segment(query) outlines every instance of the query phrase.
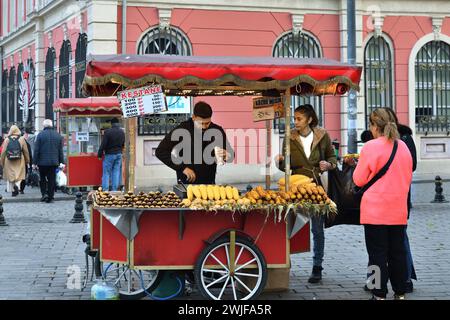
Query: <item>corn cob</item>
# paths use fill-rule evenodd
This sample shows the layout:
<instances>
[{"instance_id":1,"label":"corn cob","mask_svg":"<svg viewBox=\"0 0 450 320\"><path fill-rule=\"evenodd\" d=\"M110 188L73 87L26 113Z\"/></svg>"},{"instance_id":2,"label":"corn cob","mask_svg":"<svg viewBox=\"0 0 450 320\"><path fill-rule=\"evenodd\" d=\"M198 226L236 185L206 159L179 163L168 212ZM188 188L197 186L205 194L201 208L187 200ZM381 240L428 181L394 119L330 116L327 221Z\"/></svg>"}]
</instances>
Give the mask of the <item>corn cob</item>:
<instances>
[{"instance_id":1,"label":"corn cob","mask_svg":"<svg viewBox=\"0 0 450 320\"><path fill-rule=\"evenodd\" d=\"M232 187L233 199L237 201L240 198L238 189L236 187Z\"/></svg>"},{"instance_id":2,"label":"corn cob","mask_svg":"<svg viewBox=\"0 0 450 320\"><path fill-rule=\"evenodd\" d=\"M202 197L202 195L200 189L198 185L190 185L192 188L193 194L195 198L197 198L201 199Z\"/></svg>"},{"instance_id":3,"label":"corn cob","mask_svg":"<svg viewBox=\"0 0 450 320\"><path fill-rule=\"evenodd\" d=\"M214 185L213 187L214 195L214 200L216 200L216 201L221 199L220 192L220 187L218 185Z\"/></svg>"},{"instance_id":4,"label":"corn cob","mask_svg":"<svg viewBox=\"0 0 450 320\"><path fill-rule=\"evenodd\" d=\"M214 189L213 185L208 185L206 186L207 190L207 194L208 200L214 200Z\"/></svg>"},{"instance_id":5,"label":"corn cob","mask_svg":"<svg viewBox=\"0 0 450 320\"><path fill-rule=\"evenodd\" d=\"M192 185L188 185L187 190L187 199L190 201L192 201L194 197Z\"/></svg>"},{"instance_id":6,"label":"corn cob","mask_svg":"<svg viewBox=\"0 0 450 320\"><path fill-rule=\"evenodd\" d=\"M225 200L227 199L226 190L224 186L220 186L219 189L221 200Z\"/></svg>"},{"instance_id":7,"label":"corn cob","mask_svg":"<svg viewBox=\"0 0 450 320\"><path fill-rule=\"evenodd\" d=\"M208 198L207 187L204 185L200 185L199 188L201 193L201 197L203 200L207 200Z\"/></svg>"},{"instance_id":8,"label":"corn cob","mask_svg":"<svg viewBox=\"0 0 450 320\"><path fill-rule=\"evenodd\" d=\"M226 195L228 200L234 199L233 198L233 194L232 187L230 186L226 186L225 189Z\"/></svg>"}]
</instances>

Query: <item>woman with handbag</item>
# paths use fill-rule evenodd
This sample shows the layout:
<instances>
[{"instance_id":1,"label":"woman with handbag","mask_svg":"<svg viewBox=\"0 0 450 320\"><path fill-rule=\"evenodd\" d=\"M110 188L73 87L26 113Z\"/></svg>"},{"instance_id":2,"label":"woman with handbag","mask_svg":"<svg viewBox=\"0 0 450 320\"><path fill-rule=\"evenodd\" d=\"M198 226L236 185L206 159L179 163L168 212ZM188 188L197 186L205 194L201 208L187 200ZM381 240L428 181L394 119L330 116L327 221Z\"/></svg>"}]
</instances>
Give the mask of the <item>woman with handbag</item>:
<instances>
[{"instance_id":1,"label":"woman with handbag","mask_svg":"<svg viewBox=\"0 0 450 320\"><path fill-rule=\"evenodd\" d=\"M291 131L290 145L291 151L291 166L292 174L301 174L313 178L317 184L321 184L320 173L336 168L337 159L329 135L325 129L318 127L318 118L313 107L309 104L298 106L294 111L294 117L295 129ZM324 235L324 216L313 216L311 219L311 230L313 234L313 266L312 273L308 281L311 283L318 283L322 278L322 265L324 253L325 238ZM278 154L275 158L275 163L280 170L284 171L285 167L284 157ZM285 147L285 142L283 142L283 152Z\"/></svg>"},{"instance_id":2,"label":"woman with handbag","mask_svg":"<svg viewBox=\"0 0 450 320\"><path fill-rule=\"evenodd\" d=\"M373 111L370 115L370 130L374 138L365 144L361 150L359 160L353 175L354 184L363 188L388 163L390 164L383 176L379 179L369 188L362 195L360 211L360 222L364 226L366 246L372 268L375 272L375 287L372 291L374 299L385 299L387 294L387 281L390 280L394 291L394 299L404 299L407 274L406 251L404 243L408 209L407 204L408 191L412 180L412 157L405 143L400 140L395 118L382 107Z\"/></svg>"}]
</instances>

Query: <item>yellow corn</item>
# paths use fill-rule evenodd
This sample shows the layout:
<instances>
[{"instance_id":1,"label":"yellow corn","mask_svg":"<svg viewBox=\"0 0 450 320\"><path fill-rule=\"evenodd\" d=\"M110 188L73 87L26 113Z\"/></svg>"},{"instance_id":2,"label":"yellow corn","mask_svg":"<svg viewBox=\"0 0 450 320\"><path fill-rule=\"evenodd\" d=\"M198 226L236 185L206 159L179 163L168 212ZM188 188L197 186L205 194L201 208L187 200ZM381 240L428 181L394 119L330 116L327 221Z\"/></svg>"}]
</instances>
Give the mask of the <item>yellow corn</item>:
<instances>
[{"instance_id":1,"label":"yellow corn","mask_svg":"<svg viewBox=\"0 0 450 320\"><path fill-rule=\"evenodd\" d=\"M240 198L238 189L235 187L233 187L232 190L233 195L233 199L237 201Z\"/></svg>"},{"instance_id":2,"label":"yellow corn","mask_svg":"<svg viewBox=\"0 0 450 320\"><path fill-rule=\"evenodd\" d=\"M190 201L192 201L194 197L192 185L188 185L187 190L187 199Z\"/></svg>"},{"instance_id":3,"label":"yellow corn","mask_svg":"<svg viewBox=\"0 0 450 320\"><path fill-rule=\"evenodd\" d=\"M204 200L208 200L208 198L207 187L204 185L200 185L199 187L201 194L201 198Z\"/></svg>"},{"instance_id":4,"label":"yellow corn","mask_svg":"<svg viewBox=\"0 0 450 320\"><path fill-rule=\"evenodd\" d=\"M219 188L220 196L221 200L226 200L227 198L226 194L226 190L224 186L220 186Z\"/></svg>"},{"instance_id":5,"label":"yellow corn","mask_svg":"<svg viewBox=\"0 0 450 320\"><path fill-rule=\"evenodd\" d=\"M230 186L226 186L225 188L227 199L229 200L233 199L233 194L232 187Z\"/></svg>"},{"instance_id":6,"label":"yellow corn","mask_svg":"<svg viewBox=\"0 0 450 320\"><path fill-rule=\"evenodd\" d=\"M213 186L214 190L214 200L220 200L220 187L218 185L214 185L216 186Z\"/></svg>"},{"instance_id":7,"label":"yellow corn","mask_svg":"<svg viewBox=\"0 0 450 320\"><path fill-rule=\"evenodd\" d=\"M214 194L214 186L212 185L207 185L207 192L208 200L213 200L215 199Z\"/></svg>"},{"instance_id":8,"label":"yellow corn","mask_svg":"<svg viewBox=\"0 0 450 320\"><path fill-rule=\"evenodd\" d=\"M202 197L202 195L200 189L198 185L190 185L192 188L193 193L195 197L196 198L201 199Z\"/></svg>"}]
</instances>

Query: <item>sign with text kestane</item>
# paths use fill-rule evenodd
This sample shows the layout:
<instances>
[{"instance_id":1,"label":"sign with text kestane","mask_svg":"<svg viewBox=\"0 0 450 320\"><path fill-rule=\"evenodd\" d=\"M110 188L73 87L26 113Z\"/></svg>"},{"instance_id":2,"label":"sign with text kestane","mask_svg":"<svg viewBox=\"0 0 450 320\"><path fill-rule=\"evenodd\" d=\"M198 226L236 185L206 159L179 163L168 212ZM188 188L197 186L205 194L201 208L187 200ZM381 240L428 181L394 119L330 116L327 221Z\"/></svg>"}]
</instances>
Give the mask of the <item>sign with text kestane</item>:
<instances>
[{"instance_id":1,"label":"sign with text kestane","mask_svg":"<svg viewBox=\"0 0 450 320\"><path fill-rule=\"evenodd\" d=\"M118 92L118 100L120 101L123 114L123 118L135 117L167 111L167 106L164 94L161 85L157 85L155 86L150 86L128 90Z\"/></svg>"}]
</instances>

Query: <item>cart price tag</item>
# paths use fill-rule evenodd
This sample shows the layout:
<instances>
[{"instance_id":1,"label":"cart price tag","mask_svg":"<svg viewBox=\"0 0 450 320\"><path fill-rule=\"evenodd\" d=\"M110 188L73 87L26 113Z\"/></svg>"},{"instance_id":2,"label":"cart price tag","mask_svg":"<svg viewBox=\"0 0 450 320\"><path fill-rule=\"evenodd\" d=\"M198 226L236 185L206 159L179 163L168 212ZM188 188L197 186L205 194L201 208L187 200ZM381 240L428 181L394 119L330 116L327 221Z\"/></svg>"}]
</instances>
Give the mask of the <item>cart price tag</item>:
<instances>
[{"instance_id":1,"label":"cart price tag","mask_svg":"<svg viewBox=\"0 0 450 320\"><path fill-rule=\"evenodd\" d=\"M89 133L87 132L76 132L76 141L82 142L85 141L89 141Z\"/></svg>"},{"instance_id":2,"label":"cart price tag","mask_svg":"<svg viewBox=\"0 0 450 320\"><path fill-rule=\"evenodd\" d=\"M165 97L162 88L159 84L155 86L149 86L128 90L118 92L118 100L120 101L124 119L125 118L142 116L148 114L152 114L167 111L167 106Z\"/></svg>"},{"instance_id":3,"label":"cart price tag","mask_svg":"<svg viewBox=\"0 0 450 320\"><path fill-rule=\"evenodd\" d=\"M259 97L253 99L253 116L254 122L268 120L272 120L277 118L284 117L284 110L282 101L281 97Z\"/></svg>"}]
</instances>

